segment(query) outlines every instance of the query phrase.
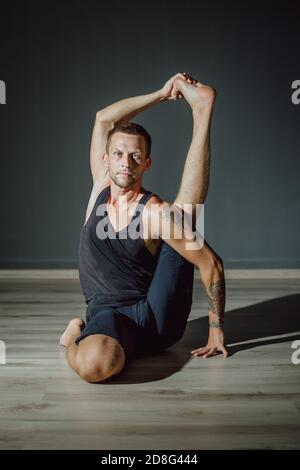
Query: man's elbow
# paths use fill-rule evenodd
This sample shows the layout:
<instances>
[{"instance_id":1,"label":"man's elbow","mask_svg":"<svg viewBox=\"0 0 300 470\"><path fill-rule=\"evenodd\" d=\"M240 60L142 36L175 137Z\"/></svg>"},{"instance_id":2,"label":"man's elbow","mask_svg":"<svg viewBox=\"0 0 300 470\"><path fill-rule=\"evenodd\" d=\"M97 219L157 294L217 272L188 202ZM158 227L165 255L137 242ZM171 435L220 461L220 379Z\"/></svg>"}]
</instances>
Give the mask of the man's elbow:
<instances>
[{"instance_id":1,"label":"man's elbow","mask_svg":"<svg viewBox=\"0 0 300 470\"><path fill-rule=\"evenodd\" d=\"M95 120L96 122L104 124L104 123L107 124L109 123L110 125L113 124L111 120L107 115L104 110L105 109L102 109L98 111L97 110Z\"/></svg>"},{"instance_id":2,"label":"man's elbow","mask_svg":"<svg viewBox=\"0 0 300 470\"><path fill-rule=\"evenodd\" d=\"M96 115L95 120L101 122L105 121L104 114L103 110L98 110L96 113Z\"/></svg>"}]
</instances>

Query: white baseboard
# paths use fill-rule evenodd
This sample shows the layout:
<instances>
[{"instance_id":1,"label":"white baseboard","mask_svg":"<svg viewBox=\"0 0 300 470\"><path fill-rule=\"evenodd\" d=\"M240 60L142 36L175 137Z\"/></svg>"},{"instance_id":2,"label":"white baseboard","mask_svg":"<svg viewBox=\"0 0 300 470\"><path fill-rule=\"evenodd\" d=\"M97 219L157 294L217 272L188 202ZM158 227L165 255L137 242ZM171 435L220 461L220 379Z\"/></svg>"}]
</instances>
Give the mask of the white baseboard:
<instances>
[{"instance_id":1,"label":"white baseboard","mask_svg":"<svg viewBox=\"0 0 300 470\"><path fill-rule=\"evenodd\" d=\"M19 279L56 279L79 280L79 275L77 269L4 269L0 271L0 280ZM225 272L225 278L228 279L300 279L300 269L227 269ZM195 277L199 278L199 273L197 269L195 269Z\"/></svg>"},{"instance_id":2,"label":"white baseboard","mask_svg":"<svg viewBox=\"0 0 300 470\"><path fill-rule=\"evenodd\" d=\"M72 279L79 279L78 269L7 269L5 270L0 270L0 280L7 279Z\"/></svg>"},{"instance_id":3,"label":"white baseboard","mask_svg":"<svg viewBox=\"0 0 300 470\"><path fill-rule=\"evenodd\" d=\"M258 268L254 269L231 269L225 270L225 278L228 279L300 279L300 269L263 269Z\"/></svg>"}]
</instances>

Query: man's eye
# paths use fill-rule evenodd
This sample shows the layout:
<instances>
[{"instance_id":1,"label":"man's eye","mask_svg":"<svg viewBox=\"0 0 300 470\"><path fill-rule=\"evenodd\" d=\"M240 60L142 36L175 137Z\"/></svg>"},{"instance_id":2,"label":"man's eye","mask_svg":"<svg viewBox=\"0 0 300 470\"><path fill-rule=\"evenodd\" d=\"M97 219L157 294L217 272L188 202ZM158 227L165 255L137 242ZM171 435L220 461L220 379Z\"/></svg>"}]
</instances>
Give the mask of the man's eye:
<instances>
[{"instance_id":1,"label":"man's eye","mask_svg":"<svg viewBox=\"0 0 300 470\"><path fill-rule=\"evenodd\" d=\"M115 155L119 156L122 155L122 152L118 151L115 151L114 154ZM139 159L140 161L141 157L139 154L135 154L134 157L135 159Z\"/></svg>"}]
</instances>

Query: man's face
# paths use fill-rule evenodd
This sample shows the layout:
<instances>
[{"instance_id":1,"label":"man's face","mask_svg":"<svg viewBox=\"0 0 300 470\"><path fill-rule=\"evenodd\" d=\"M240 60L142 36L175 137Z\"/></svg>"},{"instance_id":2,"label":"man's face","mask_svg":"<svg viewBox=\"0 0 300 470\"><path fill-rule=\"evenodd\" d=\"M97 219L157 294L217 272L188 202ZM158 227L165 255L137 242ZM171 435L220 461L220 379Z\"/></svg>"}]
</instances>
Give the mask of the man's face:
<instances>
[{"instance_id":1,"label":"man's face","mask_svg":"<svg viewBox=\"0 0 300 470\"><path fill-rule=\"evenodd\" d=\"M144 173L149 167L151 163L151 160L148 156L146 159L146 151L144 137L137 135L130 135L119 132L112 135L108 156L106 153L104 161L109 170L110 177L120 188L129 188L141 180Z\"/></svg>"}]
</instances>

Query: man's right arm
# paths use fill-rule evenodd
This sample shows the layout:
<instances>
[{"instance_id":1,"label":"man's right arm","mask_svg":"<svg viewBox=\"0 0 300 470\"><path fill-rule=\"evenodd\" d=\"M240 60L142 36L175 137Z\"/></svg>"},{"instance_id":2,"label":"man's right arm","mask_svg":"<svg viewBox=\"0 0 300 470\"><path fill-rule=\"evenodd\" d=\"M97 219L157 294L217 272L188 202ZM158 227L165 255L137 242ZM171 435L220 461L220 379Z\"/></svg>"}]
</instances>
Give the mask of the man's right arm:
<instances>
[{"instance_id":1,"label":"man's right arm","mask_svg":"<svg viewBox=\"0 0 300 470\"><path fill-rule=\"evenodd\" d=\"M107 169L104 165L103 156L106 150L106 144L109 131L115 126L131 120L138 114L154 105L167 100L176 100L179 93L173 93L173 83L178 78L191 81L192 79L185 77L182 73L177 73L168 80L161 89L148 94L126 98L116 102L102 109L97 112L93 132L90 153L90 158L91 170L94 183L99 182L104 184L105 178L108 178L107 173Z\"/></svg>"},{"instance_id":2,"label":"man's right arm","mask_svg":"<svg viewBox=\"0 0 300 470\"><path fill-rule=\"evenodd\" d=\"M98 112L100 117L103 122L105 122L116 125L122 124L124 122L128 122L138 114L154 105L166 100L166 98L161 90L158 90L151 93L147 94L123 99L104 108Z\"/></svg>"},{"instance_id":3,"label":"man's right arm","mask_svg":"<svg viewBox=\"0 0 300 470\"><path fill-rule=\"evenodd\" d=\"M155 104L165 100L161 91L159 90L149 94L123 99L97 112L93 131L90 152L90 160L92 176L94 182L104 180L107 175L107 168L104 166L103 157L106 150L106 144L109 131L116 125L129 121L137 114Z\"/></svg>"},{"instance_id":4,"label":"man's right arm","mask_svg":"<svg viewBox=\"0 0 300 470\"><path fill-rule=\"evenodd\" d=\"M166 82L163 87L151 93L123 99L102 109L99 114L104 122L113 123L117 125L131 120L138 114L154 105L167 100L177 100L181 94L176 92L174 94L173 85L174 81L179 78L185 81L185 80L191 83L194 82L192 78L181 73L177 73L168 80Z\"/></svg>"},{"instance_id":5,"label":"man's right arm","mask_svg":"<svg viewBox=\"0 0 300 470\"><path fill-rule=\"evenodd\" d=\"M107 176L108 172L104 164L103 159L106 149L106 144L109 131L116 125L130 121L135 115L159 102L164 101L164 97L160 89L158 91L145 95L123 99L97 112L94 125L90 150L90 163L93 182L103 182Z\"/></svg>"},{"instance_id":6,"label":"man's right arm","mask_svg":"<svg viewBox=\"0 0 300 470\"><path fill-rule=\"evenodd\" d=\"M105 153L106 149L106 144L109 131L113 125L103 121L97 112L96 116L92 136L90 150L90 163L92 176L94 184L104 184L105 179L109 179L108 175L108 171L104 164L103 157Z\"/></svg>"}]
</instances>

